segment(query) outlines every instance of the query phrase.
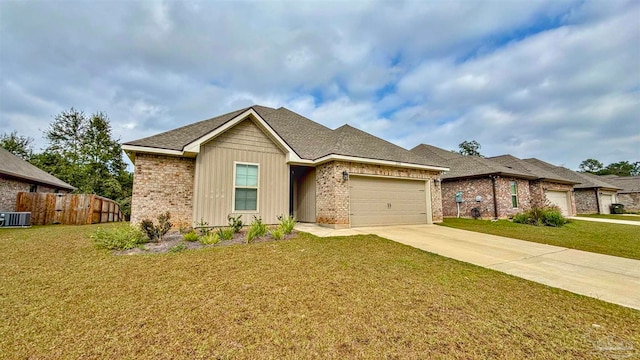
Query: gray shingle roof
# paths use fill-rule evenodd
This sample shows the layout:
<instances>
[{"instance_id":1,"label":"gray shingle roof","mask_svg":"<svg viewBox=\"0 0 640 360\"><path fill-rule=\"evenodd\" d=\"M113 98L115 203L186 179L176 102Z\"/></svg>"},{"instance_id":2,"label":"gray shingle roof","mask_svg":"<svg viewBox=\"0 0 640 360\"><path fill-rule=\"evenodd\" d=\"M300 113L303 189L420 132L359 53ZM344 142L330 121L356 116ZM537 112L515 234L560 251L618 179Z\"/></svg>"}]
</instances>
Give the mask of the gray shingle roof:
<instances>
[{"instance_id":1,"label":"gray shingle roof","mask_svg":"<svg viewBox=\"0 0 640 360\"><path fill-rule=\"evenodd\" d=\"M569 184L576 184L580 182L571 178L536 165L536 164L529 162L523 160L507 154L505 155L487 158L502 165L515 170L530 174L540 179Z\"/></svg>"},{"instance_id":2,"label":"gray shingle roof","mask_svg":"<svg viewBox=\"0 0 640 360\"><path fill-rule=\"evenodd\" d=\"M430 161L414 154L403 148L367 133L347 125L333 130L300 115L286 108L274 109L256 105L196 123L145 138L125 143L124 145L131 145L181 151L185 146L209 133L248 109L253 108L267 123L302 159L315 160L331 154L409 163L419 165L442 166L442 163Z\"/></svg>"},{"instance_id":3,"label":"gray shingle roof","mask_svg":"<svg viewBox=\"0 0 640 360\"><path fill-rule=\"evenodd\" d=\"M574 188L578 189L585 188L594 188L617 189L617 187L602 180L595 177L590 176L562 167L551 164L535 158L530 158L522 160L526 163L536 166L545 170L556 174L559 176L570 179L575 182Z\"/></svg>"},{"instance_id":4,"label":"gray shingle roof","mask_svg":"<svg viewBox=\"0 0 640 360\"><path fill-rule=\"evenodd\" d=\"M427 158L433 158L449 167L450 171L446 173L442 176L443 180L449 179L475 177L492 175L509 176L528 179L534 179L538 177L506 167L498 163L485 158L474 156L466 156L430 145L424 144L420 144L412 149L411 152Z\"/></svg>"},{"instance_id":5,"label":"gray shingle roof","mask_svg":"<svg viewBox=\"0 0 640 360\"><path fill-rule=\"evenodd\" d=\"M12 177L26 180L28 182L33 182L64 189L75 190L76 188L69 184L42 170L22 159L14 155L5 149L0 147L0 174L8 175Z\"/></svg>"},{"instance_id":6,"label":"gray shingle roof","mask_svg":"<svg viewBox=\"0 0 640 360\"><path fill-rule=\"evenodd\" d=\"M621 177L614 175L610 175L606 176L601 176L605 182L609 183L621 189L620 193L640 192L640 176Z\"/></svg>"}]
</instances>

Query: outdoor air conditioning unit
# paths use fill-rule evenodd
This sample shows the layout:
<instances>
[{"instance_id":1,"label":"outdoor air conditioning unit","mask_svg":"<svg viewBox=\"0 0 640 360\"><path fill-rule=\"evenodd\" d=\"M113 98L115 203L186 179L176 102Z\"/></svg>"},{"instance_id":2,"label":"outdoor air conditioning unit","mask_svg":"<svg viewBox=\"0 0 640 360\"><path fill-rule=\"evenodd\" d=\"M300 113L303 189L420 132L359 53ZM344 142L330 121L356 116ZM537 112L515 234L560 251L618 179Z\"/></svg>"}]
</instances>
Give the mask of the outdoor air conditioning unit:
<instances>
[{"instance_id":1,"label":"outdoor air conditioning unit","mask_svg":"<svg viewBox=\"0 0 640 360\"><path fill-rule=\"evenodd\" d=\"M31 226L30 222L31 214L30 212L0 212L0 227L27 227Z\"/></svg>"}]
</instances>

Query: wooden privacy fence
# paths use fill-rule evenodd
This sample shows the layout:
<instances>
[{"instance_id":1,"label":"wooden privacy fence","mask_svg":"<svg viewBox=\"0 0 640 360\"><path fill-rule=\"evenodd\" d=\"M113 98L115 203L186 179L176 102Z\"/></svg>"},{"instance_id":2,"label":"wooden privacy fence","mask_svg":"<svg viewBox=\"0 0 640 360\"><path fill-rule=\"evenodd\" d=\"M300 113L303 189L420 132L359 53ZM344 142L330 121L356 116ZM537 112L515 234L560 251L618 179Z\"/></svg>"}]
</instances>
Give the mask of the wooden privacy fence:
<instances>
[{"instance_id":1,"label":"wooden privacy fence","mask_svg":"<svg viewBox=\"0 0 640 360\"><path fill-rule=\"evenodd\" d=\"M115 201L95 195L83 194L68 194L19 192L17 196L16 207L16 212L31 212L31 225L38 225L61 224L75 225L90 224L120 221L124 220L124 216L120 210L119 206Z\"/></svg>"}]
</instances>

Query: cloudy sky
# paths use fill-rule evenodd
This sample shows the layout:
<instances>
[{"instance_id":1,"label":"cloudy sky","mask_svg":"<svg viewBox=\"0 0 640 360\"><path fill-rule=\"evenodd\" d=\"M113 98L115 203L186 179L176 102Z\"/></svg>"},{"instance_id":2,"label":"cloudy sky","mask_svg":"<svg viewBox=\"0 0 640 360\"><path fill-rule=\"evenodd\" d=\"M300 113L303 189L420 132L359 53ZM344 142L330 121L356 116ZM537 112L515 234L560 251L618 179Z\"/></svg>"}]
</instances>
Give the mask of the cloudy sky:
<instances>
[{"instance_id":1,"label":"cloudy sky","mask_svg":"<svg viewBox=\"0 0 640 360\"><path fill-rule=\"evenodd\" d=\"M14 131L35 138L37 149L45 145L42 135L55 114L72 107L91 113L104 110L111 120L115 135L126 142L254 104L276 107L284 106L334 129L346 123L408 148L424 142L451 150L464 140L477 139L487 157L508 153L521 157L535 157L575 169L582 160L595 157L606 164L617 160L640 161L640 1L389 1L262 1L258 2L218 1L0 1L0 126L3 132Z\"/></svg>"}]
</instances>

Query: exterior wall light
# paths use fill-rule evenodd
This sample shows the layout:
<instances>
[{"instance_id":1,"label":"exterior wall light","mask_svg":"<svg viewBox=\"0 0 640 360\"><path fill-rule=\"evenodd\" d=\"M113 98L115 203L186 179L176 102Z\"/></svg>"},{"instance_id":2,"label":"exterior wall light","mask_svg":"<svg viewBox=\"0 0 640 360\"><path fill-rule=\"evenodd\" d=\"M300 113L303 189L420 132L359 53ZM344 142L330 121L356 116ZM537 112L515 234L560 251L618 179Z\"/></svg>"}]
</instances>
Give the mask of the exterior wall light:
<instances>
[{"instance_id":1,"label":"exterior wall light","mask_svg":"<svg viewBox=\"0 0 640 360\"><path fill-rule=\"evenodd\" d=\"M342 177L343 181L347 181L349 177L349 175L347 171L346 170L342 172Z\"/></svg>"}]
</instances>

